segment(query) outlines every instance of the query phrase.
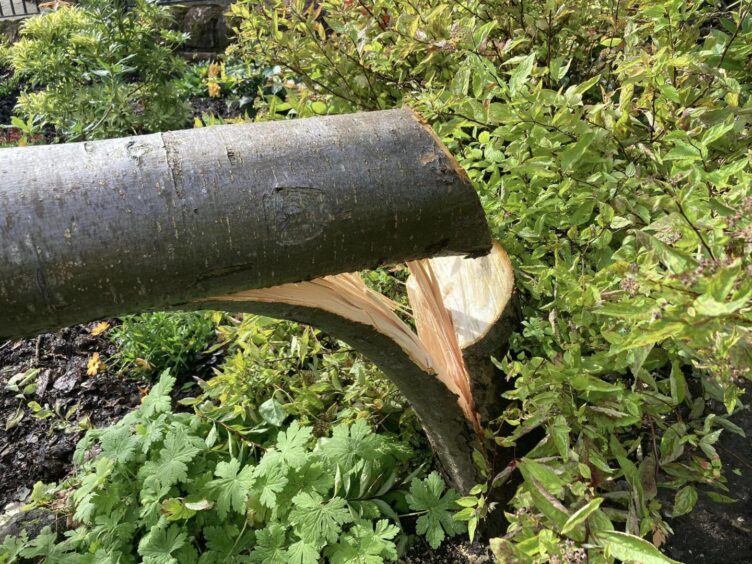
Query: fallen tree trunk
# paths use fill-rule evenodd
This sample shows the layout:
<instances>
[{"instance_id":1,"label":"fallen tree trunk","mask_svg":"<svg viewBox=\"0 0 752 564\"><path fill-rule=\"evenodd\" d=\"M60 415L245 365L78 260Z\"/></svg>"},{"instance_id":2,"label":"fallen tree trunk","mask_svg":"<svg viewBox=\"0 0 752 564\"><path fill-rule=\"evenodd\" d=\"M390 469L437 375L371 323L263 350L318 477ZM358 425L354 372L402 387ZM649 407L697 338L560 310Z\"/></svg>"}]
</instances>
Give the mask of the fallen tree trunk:
<instances>
[{"instance_id":1,"label":"fallen tree trunk","mask_svg":"<svg viewBox=\"0 0 752 564\"><path fill-rule=\"evenodd\" d=\"M225 126L95 142L0 150L0 339L21 336L106 317L173 306L224 293L306 280L334 273L371 268L381 264L441 255L486 253L491 244L481 205L466 176L430 130L409 109L259 124Z\"/></svg>"},{"instance_id":2,"label":"fallen tree trunk","mask_svg":"<svg viewBox=\"0 0 752 564\"><path fill-rule=\"evenodd\" d=\"M0 150L0 340L101 318L157 309L207 309L257 313L316 325L354 346L376 363L397 386L417 412L445 475L463 494L482 479L472 457L474 449L487 453L482 424L496 413L502 387L489 356L501 354L512 325L512 269L501 247L492 247L481 205L467 178L434 134L412 112L398 110L306 120L211 128L100 142ZM338 274L406 260L411 272L408 291L418 333L396 315L391 300L367 288L357 274Z\"/></svg>"}]
</instances>

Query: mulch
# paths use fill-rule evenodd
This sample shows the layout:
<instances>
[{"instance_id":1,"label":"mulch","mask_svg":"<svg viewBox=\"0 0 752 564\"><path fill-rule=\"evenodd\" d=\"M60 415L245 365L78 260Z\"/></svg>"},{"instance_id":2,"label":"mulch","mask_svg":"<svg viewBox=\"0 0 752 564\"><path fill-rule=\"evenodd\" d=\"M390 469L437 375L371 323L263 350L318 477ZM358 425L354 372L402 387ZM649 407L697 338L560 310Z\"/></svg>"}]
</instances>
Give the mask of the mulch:
<instances>
[{"instance_id":1,"label":"mulch","mask_svg":"<svg viewBox=\"0 0 752 564\"><path fill-rule=\"evenodd\" d=\"M84 432L79 423L89 422L95 427L107 425L117 420L140 403L139 383L132 379L106 372L93 376L87 376L87 361L94 352L99 352L104 360L114 352L114 345L105 337L95 337L90 334L91 325L74 327L24 340L0 342L0 428L4 430L0 435L0 509L10 502L24 499L36 481L53 482L64 478L71 469L71 459L76 444ZM36 368L40 369L31 383L37 387L34 391L24 396L7 388L8 381L18 374ZM27 405L33 401L56 414L43 419L37 418Z\"/></svg>"}]
</instances>

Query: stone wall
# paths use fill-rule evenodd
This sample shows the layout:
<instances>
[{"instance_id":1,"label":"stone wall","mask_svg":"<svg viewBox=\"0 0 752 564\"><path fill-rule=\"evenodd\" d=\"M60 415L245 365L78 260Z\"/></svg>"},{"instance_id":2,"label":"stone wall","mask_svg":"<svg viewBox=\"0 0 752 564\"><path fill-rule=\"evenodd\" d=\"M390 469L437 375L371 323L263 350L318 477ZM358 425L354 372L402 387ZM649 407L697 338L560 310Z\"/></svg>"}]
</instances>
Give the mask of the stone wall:
<instances>
[{"instance_id":1,"label":"stone wall","mask_svg":"<svg viewBox=\"0 0 752 564\"><path fill-rule=\"evenodd\" d=\"M178 29L191 35L183 50L192 53L223 53L228 44L231 31L224 15L228 9L230 2L213 3L189 3L173 8Z\"/></svg>"}]
</instances>

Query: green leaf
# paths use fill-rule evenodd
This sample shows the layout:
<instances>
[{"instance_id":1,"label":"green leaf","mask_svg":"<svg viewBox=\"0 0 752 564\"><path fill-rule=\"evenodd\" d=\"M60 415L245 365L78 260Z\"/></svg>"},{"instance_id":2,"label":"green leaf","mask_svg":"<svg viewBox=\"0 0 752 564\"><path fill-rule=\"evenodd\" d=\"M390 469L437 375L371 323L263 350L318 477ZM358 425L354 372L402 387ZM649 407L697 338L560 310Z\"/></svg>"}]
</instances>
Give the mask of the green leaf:
<instances>
[{"instance_id":1,"label":"green leaf","mask_svg":"<svg viewBox=\"0 0 752 564\"><path fill-rule=\"evenodd\" d=\"M525 458L520 463L518 467L526 480L527 481L534 479L541 483L545 489L554 495L558 495L562 493L564 487L564 483L557 475L552 468L544 464Z\"/></svg>"},{"instance_id":2,"label":"green leaf","mask_svg":"<svg viewBox=\"0 0 752 564\"><path fill-rule=\"evenodd\" d=\"M165 370L161 375L159 380L151 389L149 393L143 400L139 410L147 419L158 413L163 413L171 411L171 400L170 393L175 383L176 379L170 375L170 370Z\"/></svg>"},{"instance_id":3,"label":"green leaf","mask_svg":"<svg viewBox=\"0 0 752 564\"><path fill-rule=\"evenodd\" d=\"M717 300L710 294L704 294L698 297L694 302L693 306L698 314L710 317L726 316L732 314L745 307L750 307L750 298L752 298L752 287L735 300L722 302Z\"/></svg>"},{"instance_id":4,"label":"green leaf","mask_svg":"<svg viewBox=\"0 0 752 564\"><path fill-rule=\"evenodd\" d=\"M287 416L282 405L277 402L273 397L263 402L259 407L259 413L264 420L271 425L278 427L282 425Z\"/></svg>"},{"instance_id":5,"label":"green leaf","mask_svg":"<svg viewBox=\"0 0 752 564\"><path fill-rule=\"evenodd\" d=\"M685 323L665 321L659 321L651 326L636 329L613 351L614 353L645 346L659 343L669 338L678 336L686 328Z\"/></svg>"},{"instance_id":6,"label":"green leaf","mask_svg":"<svg viewBox=\"0 0 752 564\"><path fill-rule=\"evenodd\" d=\"M223 564L238 563L247 561L247 550L254 545L255 537L253 531L245 531L242 535L237 526L230 524L225 524L221 526L204 526L202 533L209 551L204 552L199 560L200 564Z\"/></svg>"},{"instance_id":7,"label":"green leaf","mask_svg":"<svg viewBox=\"0 0 752 564\"><path fill-rule=\"evenodd\" d=\"M398 557L396 546L392 541L399 533L399 528L391 524L386 520L380 520L376 522L361 520L356 523L349 532L343 535L341 541L327 552L330 558L331 564L376 564L386 561L396 561Z\"/></svg>"},{"instance_id":8,"label":"green leaf","mask_svg":"<svg viewBox=\"0 0 752 564\"><path fill-rule=\"evenodd\" d=\"M708 146L724 137L729 132L734 128L733 122L729 122L725 123L719 123L713 126L706 131L703 136L702 143L706 146Z\"/></svg>"},{"instance_id":9,"label":"green leaf","mask_svg":"<svg viewBox=\"0 0 752 564\"><path fill-rule=\"evenodd\" d=\"M312 428L308 427L301 427L297 421L293 421L286 431L281 431L278 433L276 446L267 451L259 464L265 466L282 464L292 468L297 468L305 464L306 458L306 449L311 438L312 434Z\"/></svg>"},{"instance_id":10,"label":"green leaf","mask_svg":"<svg viewBox=\"0 0 752 564\"><path fill-rule=\"evenodd\" d=\"M663 156L663 160L677 160L696 161L702 158L700 150L687 142L680 140L674 140L674 147L667 154Z\"/></svg>"},{"instance_id":11,"label":"green leaf","mask_svg":"<svg viewBox=\"0 0 752 564\"><path fill-rule=\"evenodd\" d=\"M475 507L478 503L478 498L471 496L467 496L465 497L461 497L454 502L461 507L466 508L470 508Z\"/></svg>"},{"instance_id":12,"label":"green leaf","mask_svg":"<svg viewBox=\"0 0 752 564\"><path fill-rule=\"evenodd\" d=\"M221 519L225 519L230 509L243 514L245 510L245 504L249 493L254 484L253 467L247 466L241 469L240 460L232 459L228 462L219 462L214 473L217 478L207 484L208 489L216 496L217 510Z\"/></svg>"},{"instance_id":13,"label":"green leaf","mask_svg":"<svg viewBox=\"0 0 752 564\"><path fill-rule=\"evenodd\" d=\"M567 520L561 530L561 535L570 535L575 529L584 524L588 517L599 508L604 498L595 498L571 515Z\"/></svg>"},{"instance_id":14,"label":"green leaf","mask_svg":"<svg viewBox=\"0 0 752 564\"><path fill-rule=\"evenodd\" d=\"M176 525L171 525L168 527L158 526L152 527L148 534L141 539L138 546L138 552L143 558L145 563L152 564L170 564L177 563L177 559L172 555L187 543L187 535Z\"/></svg>"},{"instance_id":15,"label":"green leaf","mask_svg":"<svg viewBox=\"0 0 752 564\"><path fill-rule=\"evenodd\" d=\"M296 533L305 541L315 545L322 543L335 543L341 531L341 526L346 523L352 522L353 518L345 500L337 497L326 500L316 493L310 494L302 491L292 499L293 507L289 519Z\"/></svg>"},{"instance_id":16,"label":"green leaf","mask_svg":"<svg viewBox=\"0 0 752 564\"><path fill-rule=\"evenodd\" d=\"M510 90L513 94L517 92L529 77L533 69L535 61L535 54L532 53L524 58L512 72L509 79L509 84Z\"/></svg>"},{"instance_id":17,"label":"green leaf","mask_svg":"<svg viewBox=\"0 0 752 564\"><path fill-rule=\"evenodd\" d=\"M674 505L672 516L675 517L686 514L692 511L698 499L698 495L696 490L693 486L687 485L678 491L675 496Z\"/></svg>"},{"instance_id":18,"label":"green leaf","mask_svg":"<svg viewBox=\"0 0 752 564\"><path fill-rule=\"evenodd\" d=\"M681 564L676 561L669 558L662 554L659 549L647 541L636 536L626 533L614 531L601 531L598 535L600 543L611 557L619 559L626 562L638 562L641 564Z\"/></svg>"},{"instance_id":19,"label":"green leaf","mask_svg":"<svg viewBox=\"0 0 752 564\"><path fill-rule=\"evenodd\" d=\"M569 170L583 157L587 150L595 139L595 132L588 132L580 137L577 142L568 146L560 155L560 159L561 165L564 170ZM591 200L591 211L595 202Z\"/></svg>"},{"instance_id":20,"label":"green leaf","mask_svg":"<svg viewBox=\"0 0 752 564\"><path fill-rule=\"evenodd\" d=\"M168 498L162 501L160 509L161 514L165 516L167 520L171 522L174 521L185 520L189 519L195 515L196 511L187 508L182 499L178 498Z\"/></svg>"},{"instance_id":21,"label":"green leaf","mask_svg":"<svg viewBox=\"0 0 752 564\"><path fill-rule=\"evenodd\" d=\"M333 465L337 465L348 471L359 471L363 466L363 461L377 459L385 453L382 447L382 438L375 434L364 419L359 419L350 426L340 425L334 427L331 438L321 442L321 452Z\"/></svg>"},{"instance_id":22,"label":"green leaf","mask_svg":"<svg viewBox=\"0 0 752 564\"><path fill-rule=\"evenodd\" d=\"M124 425L107 428L100 436L100 441L102 448L102 454L122 464L127 462L132 459L138 446L140 441L138 436L133 435L129 427Z\"/></svg>"},{"instance_id":23,"label":"green leaf","mask_svg":"<svg viewBox=\"0 0 752 564\"><path fill-rule=\"evenodd\" d=\"M670 389L671 397L677 405L682 403L687 396L688 392L688 386L682 370L681 365L677 362L673 362L670 377Z\"/></svg>"},{"instance_id":24,"label":"green leaf","mask_svg":"<svg viewBox=\"0 0 752 564\"><path fill-rule=\"evenodd\" d=\"M317 564L320 560L320 553L316 546L309 544L302 540L299 540L290 546L287 551L287 559L290 564Z\"/></svg>"},{"instance_id":25,"label":"green leaf","mask_svg":"<svg viewBox=\"0 0 752 564\"><path fill-rule=\"evenodd\" d=\"M160 451L158 460L148 462L140 469L139 474L146 482L151 481L155 483L160 487L167 487L179 482L185 482L188 478L188 465L201 450L197 445L203 446L204 442L196 437L189 436L184 427L177 427L168 433L165 439L164 446Z\"/></svg>"},{"instance_id":26,"label":"green leaf","mask_svg":"<svg viewBox=\"0 0 752 564\"><path fill-rule=\"evenodd\" d=\"M254 490L259 497L259 501L265 506L269 508L276 508L277 494L281 493L287 484L286 468L282 465L278 466L264 466L258 465L254 471L254 475L256 481Z\"/></svg>"},{"instance_id":27,"label":"green leaf","mask_svg":"<svg viewBox=\"0 0 752 564\"><path fill-rule=\"evenodd\" d=\"M445 487L444 482L438 473L434 471L425 480L415 479L411 482L410 491L405 498L411 510L425 513L418 518L416 525L417 532L426 536L430 546L435 549L439 547L446 535L453 536L462 532L466 529L464 524L453 519L452 514L458 496L454 490L450 489L443 495Z\"/></svg>"},{"instance_id":28,"label":"green leaf","mask_svg":"<svg viewBox=\"0 0 752 564\"><path fill-rule=\"evenodd\" d=\"M568 424L566 419L563 415L558 415L553 420L549 428L549 433L552 441L562 459L566 462L569 458L569 450L571 429Z\"/></svg>"},{"instance_id":29,"label":"green leaf","mask_svg":"<svg viewBox=\"0 0 752 564\"><path fill-rule=\"evenodd\" d=\"M257 543L251 554L251 561L266 564L287 564L286 533L285 527L280 524L275 522L262 529L257 532Z\"/></svg>"}]
</instances>

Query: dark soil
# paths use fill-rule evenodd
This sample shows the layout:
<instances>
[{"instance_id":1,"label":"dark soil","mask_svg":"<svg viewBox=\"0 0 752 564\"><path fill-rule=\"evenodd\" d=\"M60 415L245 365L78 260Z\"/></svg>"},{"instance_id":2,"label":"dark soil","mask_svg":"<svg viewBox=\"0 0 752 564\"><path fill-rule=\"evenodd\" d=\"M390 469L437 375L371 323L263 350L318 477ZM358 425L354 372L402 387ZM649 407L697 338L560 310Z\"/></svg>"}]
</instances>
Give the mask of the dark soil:
<instances>
[{"instance_id":1,"label":"dark soil","mask_svg":"<svg viewBox=\"0 0 752 564\"><path fill-rule=\"evenodd\" d=\"M0 424L4 431L0 436L0 509L10 502L23 500L36 481L53 482L62 478L71 470L71 457L76 444L83 432L78 423L88 420L94 426L106 425L118 419L141 402L137 381L105 372L96 376L87 376L87 361L92 353L99 352L104 360L115 350L106 337L94 337L89 333L92 325L75 327L25 340L0 342ZM6 385L11 378L32 368L41 369L34 380L36 390L20 398L18 393L7 389ZM33 401L59 414L43 419L36 419L27 405ZM24 415L17 424L8 427L20 408ZM72 412L66 421L65 416L70 408Z\"/></svg>"},{"instance_id":2,"label":"dark soil","mask_svg":"<svg viewBox=\"0 0 752 564\"><path fill-rule=\"evenodd\" d=\"M752 563L752 409L748 408L733 417L732 421L746 432L746 438L725 430L716 446L724 466L724 473L728 480L728 496L738 500L732 504L717 503L701 493L697 504L691 513L669 521L675 533L663 548L668 555L675 559L688 564ZM749 403L749 397L752 393L752 386L748 386L745 398Z\"/></svg>"},{"instance_id":3,"label":"dark soil","mask_svg":"<svg viewBox=\"0 0 752 564\"><path fill-rule=\"evenodd\" d=\"M229 100L224 98L199 97L191 99L190 103L192 111L193 118L201 118L206 114L220 117L223 119L231 119L243 117L244 111L239 106L237 100Z\"/></svg>"},{"instance_id":4,"label":"dark soil","mask_svg":"<svg viewBox=\"0 0 752 564\"><path fill-rule=\"evenodd\" d=\"M489 551L488 546L477 542L471 543L460 538L445 540L439 548L434 550L421 538L398 562L405 564L484 564L493 562L493 558Z\"/></svg>"}]
</instances>

